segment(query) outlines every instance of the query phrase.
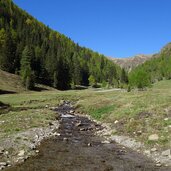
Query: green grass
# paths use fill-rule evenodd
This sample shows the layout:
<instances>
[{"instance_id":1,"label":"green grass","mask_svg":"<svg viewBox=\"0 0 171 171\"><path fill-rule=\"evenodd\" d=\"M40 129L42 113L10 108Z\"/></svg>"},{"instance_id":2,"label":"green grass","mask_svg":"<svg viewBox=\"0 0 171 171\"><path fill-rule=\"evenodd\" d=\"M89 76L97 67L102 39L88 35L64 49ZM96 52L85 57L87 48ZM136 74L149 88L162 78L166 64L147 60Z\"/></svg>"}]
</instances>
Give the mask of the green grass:
<instances>
[{"instance_id":1,"label":"green grass","mask_svg":"<svg viewBox=\"0 0 171 171\"><path fill-rule=\"evenodd\" d=\"M94 118L98 120L104 118L105 115L107 115L114 110L115 106L113 105L109 105L111 106L105 106L97 109L93 108L89 111L89 114Z\"/></svg>"},{"instance_id":2,"label":"green grass","mask_svg":"<svg viewBox=\"0 0 171 171\"><path fill-rule=\"evenodd\" d=\"M52 90L54 91L32 92L25 92L18 94L12 94L0 95L0 99L3 103L11 105L11 111L5 113L0 116L0 121L5 121L5 123L0 124L0 136L5 136L19 131L23 131L33 127L46 126L50 120L54 120L55 114L44 106L57 106L60 102L60 100L68 100L76 102L76 110L83 112L100 121L109 123L114 126L117 130L117 134L121 134L128 135L135 138L140 141L144 142L148 145L153 146L154 144L158 144L162 147L171 146L171 131L169 127L171 124L171 81L162 81L152 85L154 86L146 91L133 91L131 92L117 91L101 93L90 90L86 90L62 91L64 92ZM148 142L148 136L155 133L159 135L159 141L154 143ZM120 121L116 124L114 123L116 120ZM136 134L141 130L142 134ZM166 117L169 120L165 120Z\"/></svg>"}]
</instances>

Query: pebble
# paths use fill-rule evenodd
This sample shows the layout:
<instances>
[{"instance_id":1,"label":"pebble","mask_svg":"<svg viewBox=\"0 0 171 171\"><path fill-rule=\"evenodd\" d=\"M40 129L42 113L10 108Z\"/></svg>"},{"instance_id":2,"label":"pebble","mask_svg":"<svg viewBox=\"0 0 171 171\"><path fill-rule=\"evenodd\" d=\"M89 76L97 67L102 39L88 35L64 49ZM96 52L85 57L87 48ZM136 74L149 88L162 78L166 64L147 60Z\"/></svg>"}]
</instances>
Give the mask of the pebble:
<instances>
[{"instance_id":1,"label":"pebble","mask_svg":"<svg viewBox=\"0 0 171 171\"><path fill-rule=\"evenodd\" d=\"M24 162L25 160L25 158L23 157L18 157L17 162Z\"/></svg>"},{"instance_id":2,"label":"pebble","mask_svg":"<svg viewBox=\"0 0 171 171\"><path fill-rule=\"evenodd\" d=\"M74 112L74 110L70 110L70 113L73 114Z\"/></svg>"},{"instance_id":3,"label":"pebble","mask_svg":"<svg viewBox=\"0 0 171 171\"><path fill-rule=\"evenodd\" d=\"M92 146L92 144L90 143L88 143L88 147Z\"/></svg>"},{"instance_id":4,"label":"pebble","mask_svg":"<svg viewBox=\"0 0 171 171\"><path fill-rule=\"evenodd\" d=\"M80 122L78 123L76 123L75 126L78 127L82 125L82 123Z\"/></svg>"},{"instance_id":5,"label":"pebble","mask_svg":"<svg viewBox=\"0 0 171 171\"><path fill-rule=\"evenodd\" d=\"M85 131L85 128L81 128L80 131Z\"/></svg>"},{"instance_id":6,"label":"pebble","mask_svg":"<svg viewBox=\"0 0 171 171\"><path fill-rule=\"evenodd\" d=\"M164 121L168 121L169 119L170 118L165 118Z\"/></svg>"},{"instance_id":7,"label":"pebble","mask_svg":"<svg viewBox=\"0 0 171 171\"><path fill-rule=\"evenodd\" d=\"M110 142L106 140L101 142L103 144L110 144Z\"/></svg>"},{"instance_id":8,"label":"pebble","mask_svg":"<svg viewBox=\"0 0 171 171\"><path fill-rule=\"evenodd\" d=\"M9 152L7 151L6 150L4 154L6 155L9 155Z\"/></svg>"},{"instance_id":9,"label":"pebble","mask_svg":"<svg viewBox=\"0 0 171 171\"><path fill-rule=\"evenodd\" d=\"M64 141L68 141L68 138L64 137L63 140Z\"/></svg>"},{"instance_id":10,"label":"pebble","mask_svg":"<svg viewBox=\"0 0 171 171\"><path fill-rule=\"evenodd\" d=\"M120 121L117 120L113 123L116 124Z\"/></svg>"},{"instance_id":11,"label":"pebble","mask_svg":"<svg viewBox=\"0 0 171 171\"><path fill-rule=\"evenodd\" d=\"M148 139L150 141L158 141L159 140L159 136L157 134L153 134L149 136Z\"/></svg>"},{"instance_id":12,"label":"pebble","mask_svg":"<svg viewBox=\"0 0 171 171\"><path fill-rule=\"evenodd\" d=\"M156 152L158 150L156 148L152 148L151 151L152 152Z\"/></svg>"},{"instance_id":13,"label":"pebble","mask_svg":"<svg viewBox=\"0 0 171 171\"><path fill-rule=\"evenodd\" d=\"M61 134L56 132L52 135L56 136L60 136Z\"/></svg>"},{"instance_id":14,"label":"pebble","mask_svg":"<svg viewBox=\"0 0 171 171\"><path fill-rule=\"evenodd\" d=\"M156 160L156 164L159 164L161 162L158 160Z\"/></svg>"},{"instance_id":15,"label":"pebble","mask_svg":"<svg viewBox=\"0 0 171 171\"><path fill-rule=\"evenodd\" d=\"M22 150L20 152L19 150L18 156L20 157L24 156L25 152L26 151Z\"/></svg>"},{"instance_id":16,"label":"pebble","mask_svg":"<svg viewBox=\"0 0 171 171\"><path fill-rule=\"evenodd\" d=\"M157 163L156 165L157 167L161 167L162 166L161 163Z\"/></svg>"},{"instance_id":17,"label":"pebble","mask_svg":"<svg viewBox=\"0 0 171 171\"><path fill-rule=\"evenodd\" d=\"M0 166L6 166L9 165L5 162L0 162Z\"/></svg>"}]
</instances>

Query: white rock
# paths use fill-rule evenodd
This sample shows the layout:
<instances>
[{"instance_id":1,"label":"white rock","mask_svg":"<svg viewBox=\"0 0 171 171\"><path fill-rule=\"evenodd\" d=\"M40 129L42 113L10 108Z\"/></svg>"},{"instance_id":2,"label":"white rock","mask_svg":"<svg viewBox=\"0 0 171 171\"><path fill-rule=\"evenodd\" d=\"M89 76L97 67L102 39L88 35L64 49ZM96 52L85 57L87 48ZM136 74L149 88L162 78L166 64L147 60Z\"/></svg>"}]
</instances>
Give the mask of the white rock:
<instances>
[{"instance_id":1,"label":"white rock","mask_svg":"<svg viewBox=\"0 0 171 171\"><path fill-rule=\"evenodd\" d=\"M113 123L116 124L120 121L117 120Z\"/></svg>"},{"instance_id":2,"label":"white rock","mask_svg":"<svg viewBox=\"0 0 171 171\"><path fill-rule=\"evenodd\" d=\"M151 151L152 152L154 152L158 150L156 148L152 148Z\"/></svg>"},{"instance_id":3,"label":"white rock","mask_svg":"<svg viewBox=\"0 0 171 171\"><path fill-rule=\"evenodd\" d=\"M20 157L24 156L25 152L26 151L22 150L20 152L19 150L18 156Z\"/></svg>"},{"instance_id":4,"label":"white rock","mask_svg":"<svg viewBox=\"0 0 171 171\"><path fill-rule=\"evenodd\" d=\"M39 150L34 151L37 153L39 153Z\"/></svg>"},{"instance_id":5,"label":"white rock","mask_svg":"<svg viewBox=\"0 0 171 171\"><path fill-rule=\"evenodd\" d=\"M7 163L5 162L0 162L0 166L7 166Z\"/></svg>"},{"instance_id":6,"label":"white rock","mask_svg":"<svg viewBox=\"0 0 171 171\"><path fill-rule=\"evenodd\" d=\"M150 155L151 154L150 150L146 150L143 152L147 155Z\"/></svg>"},{"instance_id":7,"label":"white rock","mask_svg":"<svg viewBox=\"0 0 171 171\"><path fill-rule=\"evenodd\" d=\"M9 155L9 152L7 151L6 150L4 154L6 155Z\"/></svg>"},{"instance_id":8,"label":"white rock","mask_svg":"<svg viewBox=\"0 0 171 171\"><path fill-rule=\"evenodd\" d=\"M169 149L167 150L166 150L162 152L162 156L170 156L171 154L171 150Z\"/></svg>"},{"instance_id":9,"label":"white rock","mask_svg":"<svg viewBox=\"0 0 171 171\"><path fill-rule=\"evenodd\" d=\"M165 118L164 121L168 121L169 119L170 118Z\"/></svg>"},{"instance_id":10,"label":"white rock","mask_svg":"<svg viewBox=\"0 0 171 171\"><path fill-rule=\"evenodd\" d=\"M73 114L74 112L74 110L70 110L70 113Z\"/></svg>"},{"instance_id":11,"label":"white rock","mask_svg":"<svg viewBox=\"0 0 171 171\"><path fill-rule=\"evenodd\" d=\"M156 162L156 164L161 163L160 160L157 159Z\"/></svg>"},{"instance_id":12,"label":"white rock","mask_svg":"<svg viewBox=\"0 0 171 171\"><path fill-rule=\"evenodd\" d=\"M106 140L101 142L103 144L110 144L110 142Z\"/></svg>"},{"instance_id":13,"label":"white rock","mask_svg":"<svg viewBox=\"0 0 171 171\"><path fill-rule=\"evenodd\" d=\"M157 134L153 134L149 136L148 139L150 141L158 141L159 140L159 136Z\"/></svg>"},{"instance_id":14,"label":"white rock","mask_svg":"<svg viewBox=\"0 0 171 171\"><path fill-rule=\"evenodd\" d=\"M50 110L56 110L56 107L50 107Z\"/></svg>"},{"instance_id":15,"label":"white rock","mask_svg":"<svg viewBox=\"0 0 171 171\"><path fill-rule=\"evenodd\" d=\"M92 146L92 144L90 143L88 143L88 147Z\"/></svg>"},{"instance_id":16,"label":"white rock","mask_svg":"<svg viewBox=\"0 0 171 171\"><path fill-rule=\"evenodd\" d=\"M162 166L161 163L157 163L156 165L157 167L161 167Z\"/></svg>"}]
</instances>

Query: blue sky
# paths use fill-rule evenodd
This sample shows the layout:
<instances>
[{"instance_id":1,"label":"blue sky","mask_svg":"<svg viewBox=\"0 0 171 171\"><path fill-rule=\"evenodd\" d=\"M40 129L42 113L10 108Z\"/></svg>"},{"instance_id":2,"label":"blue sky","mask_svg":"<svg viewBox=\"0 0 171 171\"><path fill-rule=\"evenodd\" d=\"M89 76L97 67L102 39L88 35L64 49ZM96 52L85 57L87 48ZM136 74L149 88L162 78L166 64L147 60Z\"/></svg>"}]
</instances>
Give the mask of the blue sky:
<instances>
[{"instance_id":1,"label":"blue sky","mask_svg":"<svg viewBox=\"0 0 171 171\"><path fill-rule=\"evenodd\" d=\"M60 32L71 38L73 41L78 43L83 46L93 49L93 50L111 57L129 57L138 54L152 54L157 52L166 44L171 41L171 0L13 0L17 5L51 28Z\"/></svg>"}]
</instances>

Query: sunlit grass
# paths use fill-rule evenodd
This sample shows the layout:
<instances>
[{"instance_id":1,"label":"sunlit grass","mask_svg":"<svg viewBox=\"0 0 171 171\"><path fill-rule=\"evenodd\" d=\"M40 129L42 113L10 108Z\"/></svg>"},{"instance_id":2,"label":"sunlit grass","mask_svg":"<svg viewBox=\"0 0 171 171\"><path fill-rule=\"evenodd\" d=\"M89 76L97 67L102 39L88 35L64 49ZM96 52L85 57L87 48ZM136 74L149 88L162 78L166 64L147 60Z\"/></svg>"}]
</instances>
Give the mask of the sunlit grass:
<instances>
[{"instance_id":1,"label":"sunlit grass","mask_svg":"<svg viewBox=\"0 0 171 171\"><path fill-rule=\"evenodd\" d=\"M57 106L61 100L68 100L76 102L76 106L78 111L82 111L87 114L94 118L103 122L107 122L116 126L117 130L117 134L123 134L132 136L136 138L141 141L145 142L149 144L148 140L148 136L154 133L158 134L160 138L158 142L161 146L169 146L171 141L171 133L169 127L171 124L171 81L162 81L152 85L154 86L146 91L137 91L135 90L131 92L121 91L115 91L102 93L96 92L92 90L72 91L54 91L32 92L26 92L19 94L9 94L0 96L0 101L11 105L11 111L5 114L5 113L0 116L0 121L5 120L6 125L0 125L0 134L8 132L12 133L18 131L22 131L27 129L31 127L45 126L50 119L53 119L54 116L53 112L46 108L45 106ZM24 119L27 118L32 118L26 122L27 127L21 124L20 119ZM138 135L136 133L142 130L142 134ZM19 110L21 108L25 108L25 111ZM118 124L114 124L116 120L118 120Z\"/></svg>"}]
</instances>

